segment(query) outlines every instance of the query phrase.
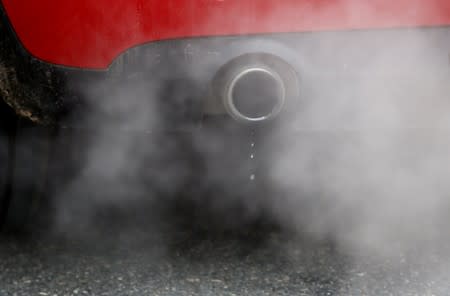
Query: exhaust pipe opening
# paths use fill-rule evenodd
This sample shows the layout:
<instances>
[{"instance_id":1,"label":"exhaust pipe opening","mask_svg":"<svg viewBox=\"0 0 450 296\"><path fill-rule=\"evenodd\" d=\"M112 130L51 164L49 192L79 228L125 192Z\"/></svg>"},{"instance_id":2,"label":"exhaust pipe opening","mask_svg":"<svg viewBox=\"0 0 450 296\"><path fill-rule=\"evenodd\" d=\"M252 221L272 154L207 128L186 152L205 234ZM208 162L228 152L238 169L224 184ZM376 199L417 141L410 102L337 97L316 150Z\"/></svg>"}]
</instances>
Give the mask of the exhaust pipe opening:
<instances>
[{"instance_id":1,"label":"exhaust pipe opening","mask_svg":"<svg viewBox=\"0 0 450 296\"><path fill-rule=\"evenodd\" d=\"M275 71L267 69L263 67L253 67L238 71L232 78L227 87L224 99L224 104L227 111L234 119L243 122L252 123L256 123L270 120L277 116L282 109L285 101L286 93L286 88L282 78Z\"/></svg>"}]
</instances>

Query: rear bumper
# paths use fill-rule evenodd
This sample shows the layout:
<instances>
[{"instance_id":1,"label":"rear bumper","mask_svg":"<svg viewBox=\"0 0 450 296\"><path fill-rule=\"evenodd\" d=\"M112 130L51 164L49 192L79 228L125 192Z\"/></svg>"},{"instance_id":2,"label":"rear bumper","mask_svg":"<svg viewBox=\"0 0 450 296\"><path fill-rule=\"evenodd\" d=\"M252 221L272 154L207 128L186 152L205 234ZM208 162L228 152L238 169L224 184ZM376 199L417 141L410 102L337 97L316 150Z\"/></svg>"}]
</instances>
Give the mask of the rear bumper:
<instances>
[{"instance_id":1,"label":"rear bumper","mask_svg":"<svg viewBox=\"0 0 450 296\"><path fill-rule=\"evenodd\" d=\"M372 30L359 30L339 32L291 33L251 36L196 38L154 42L130 49L119 57L106 71L99 71L68 68L47 63L33 57L21 46L0 6L1 15L0 36L6 36L0 43L0 93L4 100L20 114L40 123L62 123L66 125L98 124L104 122L133 121L132 126L142 129L169 129L200 124L205 115L224 114L223 110L211 90L211 82L222 66L237 57L249 53L269 53L280 57L292 66L299 75L301 92L298 101L299 111L293 115L292 126L301 129L320 129L372 127L396 125L397 110L405 110L403 119L406 125L429 127L436 125L436 118L450 113L450 27ZM132 120L138 117L144 118L137 123Z\"/></svg>"}]
</instances>

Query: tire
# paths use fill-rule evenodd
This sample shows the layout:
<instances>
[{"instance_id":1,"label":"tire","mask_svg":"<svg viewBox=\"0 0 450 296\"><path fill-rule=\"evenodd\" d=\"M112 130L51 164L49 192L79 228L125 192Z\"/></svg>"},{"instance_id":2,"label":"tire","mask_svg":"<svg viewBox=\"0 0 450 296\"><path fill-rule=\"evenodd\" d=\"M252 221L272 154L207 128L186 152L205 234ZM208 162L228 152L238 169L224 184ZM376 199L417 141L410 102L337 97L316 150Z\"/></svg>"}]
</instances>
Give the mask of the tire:
<instances>
[{"instance_id":1,"label":"tire","mask_svg":"<svg viewBox=\"0 0 450 296\"><path fill-rule=\"evenodd\" d=\"M3 180L1 184L0 225L3 231L10 232L21 232L31 229L34 223L39 217L39 212L46 185L50 146L49 136L50 134L46 128L36 126L22 119L18 119L13 115L8 114L8 116L2 116L0 125L2 126L0 134L0 159L1 167L0 178ZM5 106L1 106L3 113L13 113Z\"/></svg>"},{"instance_id":2,"label":"tire","mask_svg":"<svg viewBox=\"0 0 450 296\"><path fill-rule=\"evenodd\" d=\"M0 100L0 227L3 225L6 218L7 213L7 209L9 206L9 199L11 188L11 178L12 156L12 125L15 125L13 112Z\"/></svg>"}]
</instances>

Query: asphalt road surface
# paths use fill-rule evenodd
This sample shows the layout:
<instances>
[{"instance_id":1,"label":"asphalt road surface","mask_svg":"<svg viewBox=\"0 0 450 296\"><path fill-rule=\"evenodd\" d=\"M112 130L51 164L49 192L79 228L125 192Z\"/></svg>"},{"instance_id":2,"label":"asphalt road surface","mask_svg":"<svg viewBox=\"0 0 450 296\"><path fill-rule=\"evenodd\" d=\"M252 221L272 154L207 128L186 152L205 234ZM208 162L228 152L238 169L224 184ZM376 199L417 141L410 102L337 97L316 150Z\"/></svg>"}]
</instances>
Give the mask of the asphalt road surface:
<instances>
[{"instance_id":1,"label":"asphalt road surface","mask_svg":"<svg viewBox=\"0 0 450 296\"><path fill-rule=\"evenodd\" d=\"M191 224L174 223L167 217L167 222L150 225L142 222L124 223L116 218L88 231L42 233L24 237L2 236L0 244L0 295L318 295L450 295L450 254L446 245L412 246L392 253L388 256L348 250L326 240L318 240L306 234L297 234L261 223L236 230L203 230Z\"/></svg>"}]
</instances>

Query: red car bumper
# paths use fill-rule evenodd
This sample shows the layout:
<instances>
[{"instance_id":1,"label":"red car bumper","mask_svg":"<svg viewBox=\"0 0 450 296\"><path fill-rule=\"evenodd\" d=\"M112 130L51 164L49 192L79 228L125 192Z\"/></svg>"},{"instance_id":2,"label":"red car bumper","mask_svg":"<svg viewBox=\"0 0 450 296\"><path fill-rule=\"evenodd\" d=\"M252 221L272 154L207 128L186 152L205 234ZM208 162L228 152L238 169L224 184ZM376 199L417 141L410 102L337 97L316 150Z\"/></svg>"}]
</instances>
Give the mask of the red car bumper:
<instances>
[{"instance_id":1,"label":"red car bumper","mask_svg":"<svg viewBox=\"0 0 450 296\"><path fill-rule=\"evenodd\" d=\"M326 0L311 1L307 0L243 0L237 1L183 0L117 0L113 2L106 0L69 0L61 2L50 0L2 0L5 10L20 41L33 56L50 63L78 68L105 69L120 55L131 48L151 42L184 38L251 35L266 34L356 30L437 26L450 24L450 2L446 0L374 0L370 1Z\"/></svg>"},{"instance_id":2,"label":"red car bumper","mask_svg":"<svg viewBox=\"0 0 450 296\"><path fill-rule=\"evenodd\" d=\"M141 1L119 2L110 10L104 2L73 1L56 4L51 1L15 1L3 0L1 36L7 36L0 58L15 69L16 79L34 91L41 88L43 95L31 98L24 96L7 97L8 89L1 85L5 99L20 113L42 122L66 121L81 123L86 114L92 113L105 120L115 120L123 114L115 114L114 106L123 102L128 105L138 104L154 116L156 109L161 123L156 128L170 129L174 127L197 125L207 115L226 114L226 110L217 99L214 87L216 78L225 66L245 56L269 56L283 61L288 66L284 72L294 71L299 92L294 95L295 104L285 108L287 114L292 113L297 128L337 127L330 118L338 116L320 110L335 110L337 105L358 104L358 99L375 100L364 86L370 81L376 83L377 91L393 81L389 93L399 92L395 99L408 106L407 98L424 100L424 90L431 82L436 84L434 98L448 95L448 83L450 40L450 4L444 0L395 2L378 0L367 6L350 7L341 0L332 5L327 0L314 3L307 1L286 1L278 5L268 0L262 2L202 1L195 5L188 1L150 2L144 5ZM418 92L417 87L421 81L426 84ZM149 9L146 5L155 5L156 10ZM315 13L303 15L306 10ZM11 65L11 55L16 58ZM151 128L142 123L144 129Z\"/></svg>"}]
</instances>

